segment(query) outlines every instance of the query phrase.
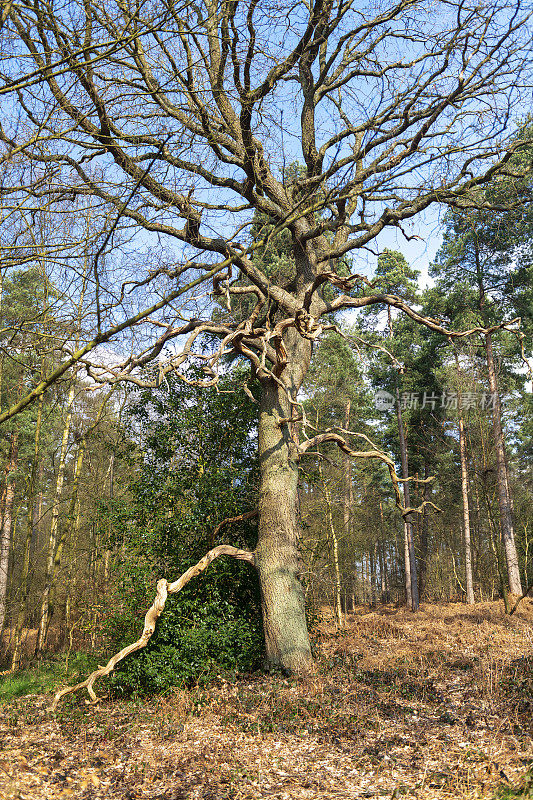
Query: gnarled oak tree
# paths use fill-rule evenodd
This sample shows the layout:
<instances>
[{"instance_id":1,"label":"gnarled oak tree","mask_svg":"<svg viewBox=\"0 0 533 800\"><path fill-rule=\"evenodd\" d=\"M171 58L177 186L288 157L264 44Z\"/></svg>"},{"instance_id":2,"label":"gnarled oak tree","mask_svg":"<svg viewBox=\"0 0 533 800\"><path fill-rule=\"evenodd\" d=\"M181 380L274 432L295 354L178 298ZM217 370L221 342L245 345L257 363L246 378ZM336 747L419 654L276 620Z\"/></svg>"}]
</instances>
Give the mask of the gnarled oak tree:
<instances>
[{"instance_id":1,"label":"gnarled oak tree","mask_svg":"<svg viewBox=\"0 0 533 800\"><path fill-rule=\"evenodd\" d=\"M6 419L34 398L77 361L96 381L141 380L139 368L153 360L156 383L170 370L183 374L189 360L203 363L206 385L215 382L225 354L247 358L262 387L259 428L260 466L259 539L252 559L260 575L268 661L300 674L313 669L299 576L297 492L299 456L324 440L337 442L348 455L355 454L346 431L327 431L308 437L297 398L318 336L333 325L333 312L377 304L395 307L434 331L447 332L439 322L422 316L397 295L365 293L366 280L345 270L360 250L370 247L387 227L401 229L432 205L473 208L481 202L478 187L513 170L512 153L526 143L513 139L509 116L527 87L526 67L530 47L529 14L518 0L456 0L298 1L289 7L275 0L72 0L66 3L20 0L7 7L3 30L2 92L10 98L0 132L6 174L1 189L5 217L46 205L74 218L79 204L92 204L108 215L91 269L92 306L86 314L86 341L77 350L64 343L62 364L0 418ZM290 238L290 255L282 270L270 269L264 255L281 230ZM113 241L122 246L121 257L101 257ZM363 456L382 457L367 440ZM60 262L53 230L48 245ZM112 353L100 345L116 340ZM268 220L257 234L257 219ZM64 263L74 269L71 255Z\"/></svg>"}]
</instances>

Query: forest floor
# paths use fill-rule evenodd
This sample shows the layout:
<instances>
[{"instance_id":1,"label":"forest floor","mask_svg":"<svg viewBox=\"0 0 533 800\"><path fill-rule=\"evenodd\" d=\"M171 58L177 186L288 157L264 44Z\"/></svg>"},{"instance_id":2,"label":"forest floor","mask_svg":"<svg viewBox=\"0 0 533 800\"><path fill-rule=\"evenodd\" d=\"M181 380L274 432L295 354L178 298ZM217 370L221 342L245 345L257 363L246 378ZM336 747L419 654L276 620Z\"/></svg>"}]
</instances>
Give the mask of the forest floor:
<instances>
[{"instance_id":1,"label":"forest floor","mask_svg":"<svg viewBox=\"0 0 533 800\"><path fill-rule=\"evenodd\" d=\"M388 606L371 611L362 608L348 618L346 630L338 633L326 616L315 633L320 674L304 684L278 676L258 675L232 682L222 679L207 689L192 689L146 702L102 701L97 708L66 702L54 717L48 710L52 696L32 695L5 702L0 709L0 797L4 800L55 800L61 798L128 800L256 800L301 800L355 798L412 798L436 800L533 798L533 601L525 600L513 617L505 617L500 603L484 603L470 609L460 604L426 605L417 615Z\"/></svg>"}]
</instances>

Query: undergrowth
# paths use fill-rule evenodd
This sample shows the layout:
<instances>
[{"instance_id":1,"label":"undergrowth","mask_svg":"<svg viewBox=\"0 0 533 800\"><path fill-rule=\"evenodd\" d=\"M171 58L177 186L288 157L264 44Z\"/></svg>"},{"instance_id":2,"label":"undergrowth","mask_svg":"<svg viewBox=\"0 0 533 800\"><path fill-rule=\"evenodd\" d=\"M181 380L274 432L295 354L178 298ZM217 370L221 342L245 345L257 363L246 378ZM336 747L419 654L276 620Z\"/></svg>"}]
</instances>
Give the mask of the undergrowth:
<instances>
[{"instance_id":1,"label":"undergrowth","mask_svg":"<svg viewBox=\"0 0 533 800\"><path fill-rule=\"evenodd\" d=\"M494 797L494 800L531 800L533 797L533 764L525 774L517 787L504 786L499 789Z\"/></svg>"},{"instance_id":2,"label":"undergrowth","mask_svg":"<svg viewBox=\"0 0 533 800\"><path fill-rule=\"evenodd\" d=\"M16 698L34 694L46 694L54 692L61 685L77 682L84 679L97 665L97 658L94 654L81 652L70 655L68 662L65 655L57 655L35 663L19 671L0 676L0 703L7 703Z\"/></svg>"}]
</instances>

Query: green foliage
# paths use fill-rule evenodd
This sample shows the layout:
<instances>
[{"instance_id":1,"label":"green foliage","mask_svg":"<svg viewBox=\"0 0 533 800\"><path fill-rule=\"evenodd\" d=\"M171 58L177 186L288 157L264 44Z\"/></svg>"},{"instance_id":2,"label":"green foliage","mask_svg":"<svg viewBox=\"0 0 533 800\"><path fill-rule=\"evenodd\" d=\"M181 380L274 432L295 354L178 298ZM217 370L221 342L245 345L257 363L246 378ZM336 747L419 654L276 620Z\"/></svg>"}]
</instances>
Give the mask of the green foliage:
<instances>
[{"instance_id":1,"label":"green foliage","mask_svg":"<svg viewBox=\"0 0 533 800\"><path fill-rule=\"evenodd\" d=\"M328 333L321 340L314 352L310 368L306 380L306 393L312 398L306 404L310 424L315 424L318 416L319 426L344 425L346 408L348 401L352 409L352 424L357 414L356 424L361 432L364 428L363 417L367 418L372 414L363 380L361 365L350 345L336 333Z\"/></svg>"},{"instance_id":2,"label":"green foliage","mask_svg":"<svg viewBox=\"0 0 533 800\"><path fill-rule=\"evenodd\" d=\"M129 411L131 436L140 441L141 455L134 461L129 503L109 504L101 511L109 523L114 544L122 543L123 560L118 569L118 609L107 622L111 647L118 649L139 637L140 617L153 598L156 580L164 575L172 581L203 557L206 551L222 541L248 548L255 546L255 524L247 522L222 529L220 537L213 540L212 532L223 519L249 511L255 504L257 471L255 441L256 407L240 388L246 376L236 369L214 389L198 389L173 379L155 391L138 393ZM124 661L111 681L118 692L161 692L173 686L207 681L222 670L242 671L255 668L262 654L259 596L256 574L245 564L223 557L169 600L147 649Z\"/></svg>"},{"instance_id":3,"label":"green foliage","mask_svg":"<svg viewBox=\"0 0 533 800\"><path fill-rule=\"evenodd\" d=\"M403 299L411 302L415 299L418 291L418 281L419 272L410 266L402 253L398 251L393 251L386 248L378 257L376 273L374 279L374 292L381 293L387 293L401 295Z\"/></svg>"},{"instance_id":4,"label":"green foliage","mask_svg":"<svg viewBox=\"0 0 533 800\"><path fill-rule=\"evenodd\" d=\"M222 672L234 674L257 667L261 651L262 636L257 617L251 613L246 614L233 602L222 597L216 585L220 575L201 577L198 585L188 592L184 591L175 598L170 598L149 646L137 656L125 661L111 681L118 693L161 693L173 687L183 685L204 685ZM137 636L140 623L137 618Z\"/></svg>"}]
</instances>

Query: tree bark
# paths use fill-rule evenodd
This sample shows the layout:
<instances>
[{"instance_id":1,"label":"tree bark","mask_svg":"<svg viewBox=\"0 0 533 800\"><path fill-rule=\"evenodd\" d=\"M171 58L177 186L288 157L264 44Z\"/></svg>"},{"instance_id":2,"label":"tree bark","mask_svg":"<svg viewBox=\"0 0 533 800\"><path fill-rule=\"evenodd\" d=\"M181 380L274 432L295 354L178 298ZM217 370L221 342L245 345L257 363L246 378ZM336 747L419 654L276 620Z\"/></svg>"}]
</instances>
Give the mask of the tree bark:
<instances>
[{"instance_id":1,"label":"tree bark","mask_svg":"<svg viewBox=\"0 0 533 800\"><path fill-rule=\"evenodd\" d=\"M26 618L29 589L30 554L35 525L35 503L36 485L39 472L40 450L40 439L44 400L44 394L39 397L36 422L34 453L29 482L27 502L27 527L24 547L20 588L20 600L16 623L14 639L14 645L11 663L11 671L19 670L21 662L23 630Z\"/></svg>"},{"instance_id":2,"label":"tree bark","mask_svg":"<svg viewBox=\"0 0 533 800\"><path fill-rule=\"evenodd\" d=\"M426 584L428 553L429 529L429 513L427 504L430 500L431 496L431 483L425 483L423 490L423 499L426 504L423 509L422 514L420 537L419 575L419 599L423 598L426 590ZM428 461L426 460L424 466L424 480L429 477L430 470Z\"/></svg>"},{"instance_id":3,"label":"tree bark","mask_svg":"<svg viewBox=\"0 0 533 800\"><path fill-rule=\"evenodd\" d=\"M381 550L382 560L381 591L382 603L390 602L390 594L388 586L388 561L385 540L385 529L382 500L379 501L380 516Z\"/></svg>"},{"instance_id":4,"label":"tree bark","mask_svg":"<svg viewBox=\"0 0 533 800\"><path fill-rule=\"evenodd\" d=\"M258 542L255 554L255 562L259 572L261 592L261 600L267 664L272 667L280 667L294 674L305 674L314 671L304 608L304 595L299 575L298 543L300 534L297 510L298 469L292 448L287 424L278 422L291 416L286 396L272 379L264 379L259 421L258 440L261 477L260 482Z\"/></svg>"},{"instance_id":5,"label":"tree bark","mask_svg":"<svg viewBox=\"0 0 533 800\"><path fill-rule=\"evenodd\" d=\"M343 516L344 536L346 541L349 541L349 537L351 530L351 516L353 504L352 462L350 458L347 454L343 453L343 471L344 483L343 506ZM349 430L350 424L351 401L348 399L345 407L344 426L345 430Z\"/></svg>"},{"instance_id":6,"label":"tree bark","mask_svg":"<svg viewBox=\"0 0 533 800\"><path fill-rule=\"evenodd\" d=\"M514 534L514 527L504 440L501 417L501 403L492 343L492 334L486 334L485 339L489 386L493 401L493 410L492 417L497 479L498 501L500 516L500 529L506 557L509 587L511 593L518 596L522 595L522 587Z\"/></svg>"},{"instance_id":7,"label":"tree bark","mask_svg":"<svg viewBox=\"0 0 533 800\"><path fill-rule=\"evenodd\" d=\"M7 600L9 561L11 542L13 507L16 483L14 476L18 463L18 431L14 430L11 437L10 454L5 470L5 493L0 542L0 633L3 631L7 607Z\"/></svg>"},{"instance_id":8,"label":"tree bark","mask_svg":"<svg viewBox=\"0 0 533 800\"><path fill-rule=\"evenodd\" d=\"M405 575L406 603L413 611L417 611L419 607L419 598L417 578L417 574L412 521L410 515L403 517L404 549ZM398 372L395 373L396 416L397 415L399 443L402 471L404 503L405 507L410 507L410 492L408 479L408 460L407 447L401 407ZM393 339L393 330L391 310L390 305L387 309L388 319L389 338Z\"/></svg>"},{"instance_id":9,"label":"tree bark","mask_svg":"<svg viewBox=\"0 0 533 800\"><path fill-rule=\"evenodd\" d=\"M78 445L72 480L72 490L66 522L63 526L54 556L50 580L50 604L53 610L55 605L56 593L56 577L60 567L64 547L68 539L72 542L73 537L77 538L79 523L79 500L78 493L80 477L82 470L87 441L85 434ZM69 563L67 567L65 606L65 626L68 631L69 621L66 615L70 616L72 569ZM74 547L71 551L71 559L74 552Z\"/></svg>"},{"instance_id":10,"label":"tree bark","mask_svg":"<svg viewBox=\"0 0 533 800\"><path fill-rule=\"evenodd\" d=\"M334 606L336 622L339 628L344 627L344 623L342 611L341 592L341 578L339 560L338 540L335 529L332 508L331 493L324 479L322 466L319 460L319 472L322 480L326 505L329 533L329 537L331 545L333 565L334 569Z\"/></svg>"},{"instance_id":11,"label":"tree bark","mask_svg":"<svg viewBox=\"0 0 533 800\"><path fill-rule=\"evenodd\" d=\"M407 515L403 520L406 593L406 601L413 611L417 611L419 607L419 599L413 529L411 515ZM408 480L408 457L406 440L400 401L400 395L398 383L396 383L396 405L401 463L402 468L404 505L410 508L410 490Z\"/></svg>"},{"instance_id":12,"label":"tree bark","mask_svg":"<svg viewBox=\"0 0 533 800\"><path fill-rule=\"evenodd\" d=\"M475 601L474 597L472 569L471 532L470 524L468 478L468 473L465 428L461 410L459 410L459 430L460 450L461 472L461 482L463 513L463 522L465 557L466 602L473 605Z\"/></svg>"},{"instance_id":13,"label":"tree bark","mask_svg":"<svg viewBox=\"0 0 533 800\"><path fill-rule=\"evenodd\" d=\"M377 542L370 546L369 551L370 582L370 604L373 608L376 603L376 589L377 581L376 568L377 546Z\"/></svg>"},{"instance_id":14,"label":"tree bark","mask_svg":"<svg viewBox=\"0 0 533 800\"><path fill-rule=\"evenodd\" d=\"M53 505L46 566L45 581L41 604L40 618L35 657L41 657L46 642L52 610L50 599L52 584L54 577L54 567L61 500L66 462L67 450L75 391L75 378L73 378L67 400L65 421L63 430L55 493Z\"/></svg>"}]
</instances>

